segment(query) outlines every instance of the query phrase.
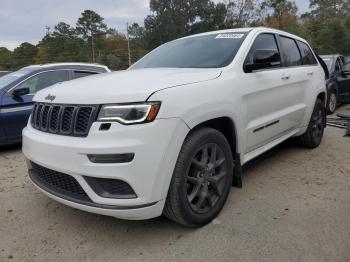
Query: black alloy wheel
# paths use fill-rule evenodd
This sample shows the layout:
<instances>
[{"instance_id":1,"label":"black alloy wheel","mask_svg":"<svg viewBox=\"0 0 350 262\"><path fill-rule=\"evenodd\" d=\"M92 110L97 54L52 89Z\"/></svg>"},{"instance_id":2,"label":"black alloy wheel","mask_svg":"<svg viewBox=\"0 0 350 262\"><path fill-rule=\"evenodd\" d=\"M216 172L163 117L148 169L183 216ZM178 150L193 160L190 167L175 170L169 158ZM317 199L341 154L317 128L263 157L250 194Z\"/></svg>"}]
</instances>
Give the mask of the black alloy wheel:
<instances>
[{"instance_id":1,"label":"black alloy wheel","mask_svg":"<svg viewBox=\"0 0 350 262\"><path fill-rule=\"evenodd\" d=\"M227 161L221 148L216 143L209 143L202 146L193 157L187 173L187 199L189 204L194 211L198 213L204 213L209 211L217 202L223 193L224 188L228 173L227 166L223 164Z\"/></svg>"},{"instance_id":2,"label":"black alloy wheel","mask_svg":"<svg viewBox=\"0 0 350 262\"><path fill-rule=\"evenodd\" d=\"M319 108L312 117L312 134L315 141L320 141L322 138L324 130L324 116L322 111L321 108Z\"/></svg>"},{"instance_id":3,"label":"black alloy wheel","mask_svg":"<svg viewBox=\"0 0 350 262\"><path fill-rule=\"evenodd\" d=\"M297 138L297 139L299 143L302 147L310 148L314 148L318 147L321 143L323 137L324 131L326 124L325 105L323 101L319 99L317 99L315 105L309 124L307 129L305 133Z\"/></svg>"},{"instance_id":4,"label":"black alloy wheel","mask_svg":"<svg viewBox=\"0 0 350 262\"><path fill-rule=\"evenodd\" d=\"M226 201L232 185L233 171L234 165L231 148L226 138L222 133L215 129L206 127L202 127L192 131L186 138L183 144L176 163L163 212L165 216L174 221L189 227L195 227L204 225L208 223L217 216L223 207Z\"/></svg>"}]
</instances>

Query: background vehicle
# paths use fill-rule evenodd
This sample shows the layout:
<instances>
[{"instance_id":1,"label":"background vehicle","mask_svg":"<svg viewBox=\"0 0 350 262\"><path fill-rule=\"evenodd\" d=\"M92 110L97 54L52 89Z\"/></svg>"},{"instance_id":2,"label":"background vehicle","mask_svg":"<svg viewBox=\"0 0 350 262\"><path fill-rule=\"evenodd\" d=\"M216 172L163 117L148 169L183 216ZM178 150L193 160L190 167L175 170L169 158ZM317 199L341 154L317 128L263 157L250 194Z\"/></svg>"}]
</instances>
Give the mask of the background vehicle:
<instances>
[{"instance_id":1,"label":"background vehicle","mask_svg":"<svg viewBox=\"0 0 350 262\"><path fill-rule=\"evenodd\" d=\"M0 71L0 77L1 77L12 72L8 71Z\"/></svg>"},{"instance_id":2,"label":"background vehicle","mask_svg":"<svg viewBox=\"0 0 350 262\"><path fill-rule=\"evenodd\" d=\"M282 31L266 28L245 28L211 32L187 37L164 44L148 54L127 70L64 83L37 93L31 120L23 131L23 152L28 160L29 175L34 184L50 197L64 204L87 211L127 219L146 219L164 214L174 221L189 226L205 225L218 215L225 203L232 185L241 186L241 166L266 151L289 138L296 137L302 146L312 148L319 146L322 140L325 123L325 103L326 95L325 74L308 43L304 39ZM51 112L52 117L42 117L41 112Z\"/></svg>"},{"instance_id":3,"label":"background vehicle","mask_svg":"<svg viewBox=\"0 0 350 262\"><path fill-rule=\"evenodd\" d=\"M329 72L329 78L327 81L327 99L326 110L328 114L333 114L337 106L337 104L342 103L350 103L350 66L343 55L325 55L321 57L327 65Z\"/></svg>"},{"instance_id":4,"label":"background vehicle","mask_svg":"<svg viewBox=\"0 0 350 262\"><path fill-rule=\"evenodd\" d=\"M15 72L10 73L0 78L0 145L16 143L21 141L22 130L26 125L32 109L32 99L36 92L56 83L96 74L108 72L110 71L107 67L93 64L83 64L63 63L61 64L53 64L29 66Z\"/></svg>"}]
</instances>

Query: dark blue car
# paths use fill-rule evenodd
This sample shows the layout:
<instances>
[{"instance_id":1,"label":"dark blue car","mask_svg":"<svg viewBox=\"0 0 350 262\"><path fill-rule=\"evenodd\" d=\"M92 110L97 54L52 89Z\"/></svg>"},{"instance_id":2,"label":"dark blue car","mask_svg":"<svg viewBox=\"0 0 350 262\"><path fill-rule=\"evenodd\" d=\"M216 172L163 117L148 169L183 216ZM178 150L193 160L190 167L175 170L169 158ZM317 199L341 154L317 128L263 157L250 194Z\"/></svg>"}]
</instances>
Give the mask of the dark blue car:
<instances>
[{"instance_id":1,"label":"dark blue car","mask_svg":"<svg viewBox=\"0 0 350 262\"><path fill-rule=\"evenodd\" d=\"M78 78L100 73L111 72L107 67L93 64L63 63L61 64L53 64L32 66L26 67L18 71L10 73L0 78L0 145L11 144L21 142L22 130L26 125L32 109L32 98L36 92L59 82L67 81Z\"/></svg>"}]
</instances>

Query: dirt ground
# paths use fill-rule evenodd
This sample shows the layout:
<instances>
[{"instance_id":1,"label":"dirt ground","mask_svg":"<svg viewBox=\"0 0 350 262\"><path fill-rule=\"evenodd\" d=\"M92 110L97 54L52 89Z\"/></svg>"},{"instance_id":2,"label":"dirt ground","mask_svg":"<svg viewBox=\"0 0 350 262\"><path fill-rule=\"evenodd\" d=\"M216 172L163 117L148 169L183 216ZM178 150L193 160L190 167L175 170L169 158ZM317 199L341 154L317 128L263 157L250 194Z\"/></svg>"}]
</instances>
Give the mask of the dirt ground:
<instances>
[{"instance_id":1,"label":"dirt ground","mask_svg":"<svg viewBox=\"0 0 350 262\"><path fill-rule=\"evenodd\" d=\"M287 142L272 150L250 163L244 170L245 175L242 189L232 189L227 202L219 217L205 227L198 229L186 229L162 217L146 221L124 221L87 213L56 203L37 191L29 180L26 172L25 161L19 145L0 148L0 261L166 261L292 261L321 262L350 261L350 137L343 137L344 130L328 127L323 142L319 148L312 150L298 148L292 142Z\"/></svg>"}]
</instances>

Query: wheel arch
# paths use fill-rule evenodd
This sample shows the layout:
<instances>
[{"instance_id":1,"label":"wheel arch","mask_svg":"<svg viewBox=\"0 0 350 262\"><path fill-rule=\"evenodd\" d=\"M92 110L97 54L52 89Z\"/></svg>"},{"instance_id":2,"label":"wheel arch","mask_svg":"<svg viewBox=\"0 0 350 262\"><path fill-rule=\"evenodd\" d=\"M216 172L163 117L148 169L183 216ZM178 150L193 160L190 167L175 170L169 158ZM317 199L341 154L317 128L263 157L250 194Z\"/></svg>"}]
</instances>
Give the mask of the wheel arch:
<instances>
[{"instance_id":1,"label":"wheel arch","mask_svg":"<svg viewBox=\"0 0 350 262\"><path fill-rule=\"evenodd\" d=\"M327 101L327 97L326 92L323 91L318 94L316 99L320 99L324 104L326 106Z\"/></svg>"},{"instance_id":2,"label":"wheel arch","mask_svg":"<svg viewBox=\"0 0 350 262\"><path fill-rule=\"evenodd\" d=\"M199 129L200 128L207 127L212 128L217 130L223 134L227 140L230 146L233 157L235 157L238 152L237 130L236 127L235 122L230 117L226 116L221 116L223 117L218 117L206 120L196 124L191 129L189 133L193 132Z\"/></svg>"}]
</instances>

